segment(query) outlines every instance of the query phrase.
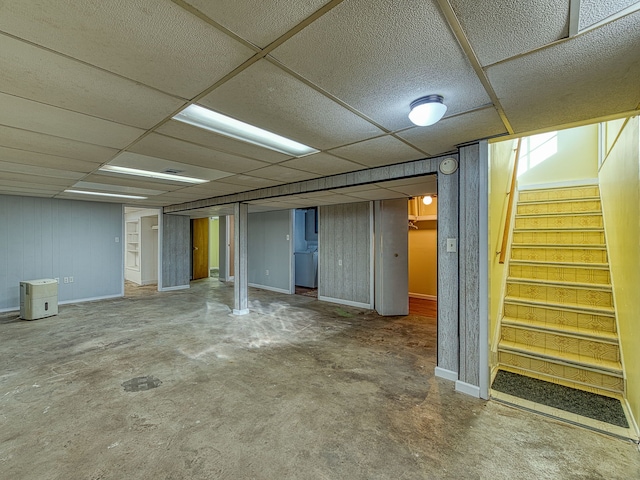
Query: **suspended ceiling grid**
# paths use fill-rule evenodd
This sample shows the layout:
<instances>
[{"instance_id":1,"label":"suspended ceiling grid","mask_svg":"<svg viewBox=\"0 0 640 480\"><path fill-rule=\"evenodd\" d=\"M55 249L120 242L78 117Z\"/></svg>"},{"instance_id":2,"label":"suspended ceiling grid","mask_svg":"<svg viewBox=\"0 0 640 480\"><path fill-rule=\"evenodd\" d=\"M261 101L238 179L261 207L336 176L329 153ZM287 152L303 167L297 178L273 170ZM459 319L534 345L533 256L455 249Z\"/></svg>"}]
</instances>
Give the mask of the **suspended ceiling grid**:
<instances>
[{"instance_id":1,"label":"suspended ceiling grid","mask_svg":"<svg viewBox=\"0 0 640 480\"><path fill-rule=\"evenodd\" d=\"M606 2L557 0L505 1L442 0L416 2L411 0L255 1L156 0L31 2L7 0L0 5L0 194L80 199L85 197L63 192L67 188L148 196L146 200L126 202L135 205L164 206L424 158L454 150L458 144L509 133L523 133L635 111L640 103L640 34L640 14L629 1ZM312 146L322 152L300 159L227 138L170 119L192 102ZM407 117L409 102L432 92L443 95L449 110L442 121L431 127L412 127ZM98 167L108 164L163 171L171 168L210 182L190 187L182 183L101 172ZM308 205L310 198L265 201L261 208ZM315 197L315 203L363 199L337 193ZM385 198L394 190L381 185L371 189L370 197ZM121 201L90 197L95 201Z\"/></svg>"}]
</instances>

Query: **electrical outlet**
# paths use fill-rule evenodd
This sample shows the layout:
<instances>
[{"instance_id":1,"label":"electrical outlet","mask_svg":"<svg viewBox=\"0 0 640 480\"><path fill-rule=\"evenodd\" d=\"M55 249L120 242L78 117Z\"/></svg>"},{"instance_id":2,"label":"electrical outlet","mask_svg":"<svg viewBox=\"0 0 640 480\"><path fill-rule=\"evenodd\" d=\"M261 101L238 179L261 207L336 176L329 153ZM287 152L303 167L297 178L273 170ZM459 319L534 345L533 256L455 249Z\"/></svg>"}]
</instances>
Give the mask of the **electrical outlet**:
<instances>
[{"instance_id":1,"label":"electrical outlet","mask_svg":"<svg viewBox=\"0 0 640 480\"><path fill-rule=\"evenodd\" d=\"M74 278L75 277L71 276L69 278L69 283L73 283L74 282Z\"/></svg>"},{"instance_id":2,"label":"electrical outlet","mask_svg":"<svg viewBox=\"0 0 640 480\"><path fill-rule=\"evenodd\" d=\"M58 283L59 285L60 281L59 277L57 277L53 279L57 282L55 283Z\"/></svg>"},{"instance_id":3,"label":"electrical outlet","mask_svg":"<svg viewBox=\"0 0 640 480\"><path fill-rule=\"evenodd\" d=\"M115 243L119 243L120 240L119 237L115 237Z\"/></svg>"},{"instance_id":4,"label":"electrical outlet","mask_svg":"<svg viewBox=\"0 0 640 480\"><path fill-rule=\"evenodd\" d=\"M267 277L269 275L269 271L267 268L266 273Z\"/></svg>"},{"instance_id":5,"label":"electrical outlet","mask_svg":"<svg viewBox=\"0 0 640 480\"><path fill-rule=\"evenodd\" d=\"M68 277L64 277L64 278L63 280L65 284L69 283L69 279Z\"/></svg>"},{"instance_id":6,"label":"electrical outlet","mask_svg":"<svg viewBox=\"0 0 640 480\"><path fill-rule=\"evenodd\" d=\"M287 234L286 236L286 240L289 241L290 239L290 235Z\"/></svg>"},{"instance_id":7,"label":"electrical outlet","mask_svg":"<svg viewBox=\"0 0 640 480\"><path fill-rule=\"evenodd\" d=\"M446 251L449 252L456 252L457 250L457 239L455 238L447 238Z\"/></svg>"},{"instance_id":8,"label":"electrical outlet","mask_svg":"<svg viewBox=\"0 0 640 480\"><path fill-rule=\"evenodd\" d=\"M338 261L338 265L341 266L342 266L342 261L340 258Z\"/></svg>"}]
</instances>

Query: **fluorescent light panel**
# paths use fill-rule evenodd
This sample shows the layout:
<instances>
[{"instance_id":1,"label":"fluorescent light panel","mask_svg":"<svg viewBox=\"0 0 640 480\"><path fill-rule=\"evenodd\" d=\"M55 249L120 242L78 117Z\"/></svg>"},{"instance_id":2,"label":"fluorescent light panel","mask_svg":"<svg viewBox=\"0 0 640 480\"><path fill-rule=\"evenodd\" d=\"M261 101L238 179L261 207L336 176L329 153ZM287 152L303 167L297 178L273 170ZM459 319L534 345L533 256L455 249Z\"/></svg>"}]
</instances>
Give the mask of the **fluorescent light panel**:
<instances>
[{"instance_id":1,"label":"fluorescent light panel","mask_svg":"<svg viewBox=\"0 0 640 480\"><path fill-rule=\"evenodd\" d=\"M65 190L66 193L81 194L98 196L109 197L121 198L132 199L146 199L149 197L131 195L119 194L105 193L89 191L78 190L70 189Z\"/></svg>"},{"instance_id":2,"label":"fluorescent light panel","mask_svg":"<svg viewBox=\"0 0 640 480\"><path fill-rule=\"evenodd\" d=\"M198 184L209 182L209 180L172 174L144 170L113 165L105 165L98 170L110 172L152 178Z\"/></svg>"},{"instance_id":3,"label":"fluorescent light panel","mask_svg":"<svg viewBox=\"0 0 640 480\"><path fill-rule=\"evenodd\" d=\"M172 119L218 133L225 136L256 145L296 157L300 157L320 152L318 150L282 136L226 116L203 107L196 105L190 105L181 112L174 116Z\"/></svg>"}]
</instances>

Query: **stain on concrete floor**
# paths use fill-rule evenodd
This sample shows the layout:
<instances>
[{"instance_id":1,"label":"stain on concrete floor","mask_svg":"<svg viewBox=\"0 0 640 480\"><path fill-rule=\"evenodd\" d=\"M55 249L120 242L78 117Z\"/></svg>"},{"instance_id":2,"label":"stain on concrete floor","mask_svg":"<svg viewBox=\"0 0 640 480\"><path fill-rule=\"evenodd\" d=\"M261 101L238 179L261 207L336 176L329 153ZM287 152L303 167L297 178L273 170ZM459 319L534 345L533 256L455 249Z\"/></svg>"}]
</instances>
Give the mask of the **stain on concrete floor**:
<instances>
[{"instance_id":1,"label":"stain on concrete floor","mask_svg":"<svg viewBox=\"0 0 640 480\"><path fill-rule=\"evenodd\" d=\"M192 289L139 297L61 306L59 316L32 322L15 321L15 313L0 314L0 478L25 479L398 479L636 479L640 470L640 455L635 445L491 402L476 399L454 392L452 383L434 377L436 321L416 316L383 318L368 310L331 305L308 297L250 290L250 314L239 318L231 315L232 288L212 278L192 283ZM162 382L162 386L137 393L124 392L122 382L151 373Z\"/></svg>"}]
</instances>

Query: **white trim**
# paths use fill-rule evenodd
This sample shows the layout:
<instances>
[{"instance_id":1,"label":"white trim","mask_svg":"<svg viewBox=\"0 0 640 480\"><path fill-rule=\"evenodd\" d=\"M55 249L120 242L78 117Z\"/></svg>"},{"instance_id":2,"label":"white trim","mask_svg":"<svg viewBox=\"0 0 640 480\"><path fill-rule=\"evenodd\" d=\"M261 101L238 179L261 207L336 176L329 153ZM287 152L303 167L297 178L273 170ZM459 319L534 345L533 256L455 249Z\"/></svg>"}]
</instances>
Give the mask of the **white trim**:
<instances>
[{"instance_id":1,"label":"white trim","mask_svg":"<svg viewBox=\"0 0 640 480\"><path fill-rule=\"evenodd\" d=\"M437 296L425 294L415 293L409 292L408 295L409 297L414 298L430 300L437 301Z\"/></svg>"},{"instance_id":2,"label":"white trim","mask_svg":"<svg viewBox=\"0 0 640 480\"><path fill-rule=\"evenodd\" d=\"M60 302L58 302L59 305L63 305L79 303L95 301L102 300L117 298L121 298L124 296L120 294L116 294L114 295L110 295L84 298L75 300L67 300Z\"/></svg>"},{"instance_id":3,"label":"white trim","mask_svg":"<svg viewBox=\"0 0 640 480\"><path fill-rule=\"evenodd\" d=\"M585 178L587 179L568 180L566 181L552 182L537 184L523 185L525 186L518 185L518 190L521 191L531 190L546 189L556 188L573 187L596 185L600 184L599 183L598 178Z\"/></svg>"},{"instance_id":4,"label":"white trim","mask_svg":"<svg viewBox=\"0 0 640 480\"><path fill-rule=\"evenodd\" d=\"M318 298L319 301L323 301L355 307L368 309L372 309L371 305L366 303L352 301L323 296L319 295Z\"/></svg>"},{"instance_id":5,"label":"white trim","mask_svg":"<svg viewBox=\"0 0 640 480\"><path fill-rule=\"evenodd\" d=\"M486 140L479 143L479 245L479 304L478 308L479 318L479 344L478 348L479 362L479 397L485 399L489 399L490 371L490 362L489 301L489 276L488 253L484 256L481 252L489 252L489 209L488 204L489 188L488 184L489 158L488 154L489 148Z\"/></svg>"},{"instance_id":6,"label":"white trim","mask_svg":"<svg viewBox=\"0 0 640 480\"><path fill-rule=\"evenodd\" d=\"M640 439L640 429L637 422L633 415L633 412L628 400L625 396L624 401L626 406L627 418L630 422L631 424L631 428L635 431L636 437Z\"/></svg>"},{"instance_id":7,"label":"white trim","mask_svg":"<svg viewBox=\"0 0 640 480\"><path fill-rule=\"evenodd\" d=\"M162 291L163 279L163 260L162 262L163 254L164 225L163 218L163 211L161 207L158 210L158 268L158 276L157 291Z\"/></svg>"},{"instance_id":8,"label":"white trim","mask_svg":"<svg viewBox=\"0 0 640 480\"><path fill-rule=\"evenodd\" d=\"M369 224L370 246L370 255L369 259L370 267L370 278L369 305L364 308L374 309L375 303L375 253L374 210L374 201L369 201L369 218L370 226Z\"/></svg>"},{"instance_id":9,"label":"white trim","mask_svg":"<svg viewBox=\"0 0 640 480\"><path fill-rule=\"evenodd\" d=\"M247 307L247 309L233 309L233 314L236 315L240 316L245 315L250 313L250 311Z\"/></svg>"},{"instance_id":10,"label":"white trim","mask_svg":"<svg viewBox=\"0 0 640 480\"><path fill-rule=\"evenodd\" d=\"M12 307L4 308L0 309L0 313L12 312L14 311L18 312L20 311L20 307L19 306L17 307Z\"/></svg>"},{"instance_id":11,"label":"white trim","mask_svg":"<svg viewBox=\"0 0 640 480\"><path fill-rule=\"evenodd\" d=\"M287 289L258 284L254 283L248 283L248 286L251 287L266 290L287 294L291 294L291 292Z\"/></svg>"},{"instance_id":12,"label":"white trim","mask_svg":"<svg viewBox=\"0 0 640 480\"><path fill-rule=\"evenodd\" d=\"M189 289L190 287L190 285L181 285L177 286L163 287L158 291L164 291L162 292L178 290Z\"/></svg>"},{"instance_id":13,"label":"white trim","mask_svg":"<svg viewBox=\"0 0 640 480\"><path fill-rule=\"evenodd\" d=\"M458 373L453 371L448 370L440 367L435 367L435 369L434 373L436 377L442 378L451 381L456 382L458 379Z\"/></svg>"},{"instance_id":14,"label":"white trim","mask_svg":"<svg viewBox=\"0 0 640 480\"><path fill-rule=\"evenodd\" d=\"M455 383L455 391L478 398L481 398L480 393L480 387L473 385L457 380Z\"/></svg>"},{"instance_id":15,"label":"white trim","mask_svg":"<svg viewBox=\"0 0 640 480\"><path fill-rule=\"evenodd\" d=\"M294 237L295 233L295 209L291 209L289 217L289 284L289 289L286 293L291 294L295 294L295 247L294 249L295 239Z\"/></svg>"}]
</instances>

